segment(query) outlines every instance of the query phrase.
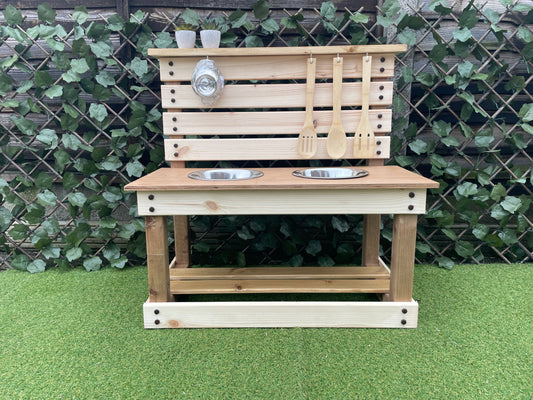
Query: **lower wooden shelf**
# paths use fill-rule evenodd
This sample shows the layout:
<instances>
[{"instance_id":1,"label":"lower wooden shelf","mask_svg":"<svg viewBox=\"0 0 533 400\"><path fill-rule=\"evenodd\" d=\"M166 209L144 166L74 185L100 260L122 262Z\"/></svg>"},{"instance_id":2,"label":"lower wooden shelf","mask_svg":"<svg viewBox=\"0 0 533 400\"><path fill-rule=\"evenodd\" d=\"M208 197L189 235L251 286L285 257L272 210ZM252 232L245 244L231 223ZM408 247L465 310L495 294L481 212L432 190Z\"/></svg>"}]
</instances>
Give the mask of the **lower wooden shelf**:
<instances>
[{"instance_id":1,"label":"lower wooden shelf","mask_svg":"<svg viewBox=\"0 0 533 400\"><path fill-rule=\"evenodd\" d=\"M284 267L228 268L202 268L170 269L170 294L211 294L234 293L388 293L390 289L390 272L384 267L378 266L370 267L302 267L298 268Z\"/></svg>"},{"instance_id":2,"label":"lower wooden shelf","mask_svg":"<svg viewBox=\"0 0 533 400\"><path fill-rule=\"evenodd\" d=\"M418 316L418 303L413 300L409 302L327 301L282 301L196 302L176 302L154 303L147 301L144 305L144 327L149 329L164 328L285 328L294 327L317 328L321 327L334 328L416 328Z\"/></svg>"}]
</instances>

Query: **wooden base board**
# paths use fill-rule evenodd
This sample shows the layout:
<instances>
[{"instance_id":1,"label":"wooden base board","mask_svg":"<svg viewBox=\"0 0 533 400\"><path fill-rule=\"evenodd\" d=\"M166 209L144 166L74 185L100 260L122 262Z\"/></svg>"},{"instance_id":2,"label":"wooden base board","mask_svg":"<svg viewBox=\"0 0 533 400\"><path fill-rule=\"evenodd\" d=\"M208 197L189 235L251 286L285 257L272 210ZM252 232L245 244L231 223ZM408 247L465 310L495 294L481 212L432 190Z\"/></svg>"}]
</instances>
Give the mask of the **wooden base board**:
<instances>
[{"instance_id":1,"label":"wooden base board","mask_svg":"<svg viewBox=\"0 0 533 400\"><path fill-rule=\"evenodd\" d=\"M418 303L413 300L409 302L395 302L319 301L271 301L227 302L162 302L152 303L148 301L143 305L144 317L144 327L148 329L163 328L282 328L296 327L317 328L416 328L418 316Z\"/></svg>"}]
</instances>

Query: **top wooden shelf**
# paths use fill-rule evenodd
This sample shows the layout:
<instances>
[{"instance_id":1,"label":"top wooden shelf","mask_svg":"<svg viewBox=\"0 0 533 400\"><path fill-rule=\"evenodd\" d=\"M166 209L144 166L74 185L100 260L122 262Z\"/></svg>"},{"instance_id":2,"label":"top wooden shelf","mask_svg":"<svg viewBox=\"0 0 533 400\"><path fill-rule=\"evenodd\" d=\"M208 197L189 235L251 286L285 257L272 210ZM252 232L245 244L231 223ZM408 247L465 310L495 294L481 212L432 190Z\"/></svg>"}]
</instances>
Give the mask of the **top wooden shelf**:
<instances>
[{"instance_id":1,"label":"top wooden shelf","mask_svg":"<svg viewBox=\"0 0 533 400\"><path fill-rule=\"evenodd\" d=\"M395 54L407 51L407 46L403 44L390 44L388 45L360 45L338 46L316 46L294 47L232 48L195 48L189 49L167 48L154 48L148 49L148 55L156 58L177 57L194 57L217 56L235 57L244 56L277 56L300 55L332 55L337 54L341 55L350 54Z\"/></svg>"}]
</instances>

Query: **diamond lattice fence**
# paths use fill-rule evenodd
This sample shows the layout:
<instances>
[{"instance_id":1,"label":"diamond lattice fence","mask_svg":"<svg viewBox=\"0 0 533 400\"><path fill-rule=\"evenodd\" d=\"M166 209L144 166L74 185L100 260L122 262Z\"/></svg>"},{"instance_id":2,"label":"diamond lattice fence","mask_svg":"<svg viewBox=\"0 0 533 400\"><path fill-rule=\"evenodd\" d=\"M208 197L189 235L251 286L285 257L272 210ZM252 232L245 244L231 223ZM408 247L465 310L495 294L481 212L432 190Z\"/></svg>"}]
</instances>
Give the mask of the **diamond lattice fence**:
<instances>
[{"instance_id":1,"label":"diamond lattice fence","mask_svg":"<svg viewBox=\"0 0 533 400\"><path fill-rule=\"evenodd\" d=\"M91 14L78 7L65 22L57 23L55 11L40 5L36 21L9 6L3 11L6 24L0 27L0 188L1 268L13 267L37 272L47 265L82 265L90 271L109 264L118 268L144 260L143 220L135 218L135 198L120 189L126 183L164 164L160 123L161 111L157 62L145 55L149 47L175 47L173 36L174 25L196 13L170 9L132 13L127 21L115 14ZM533 11L517 2L495 10L486 7L434 4L430 9L389 1L376 10L337 10L331 1L314 10L270 10L264 1L252 11L199 12L200 19L216 17L226 46L291 46L401 42L411 45L398 59L392 161L442 182L441 188L428 198L428 215L420 220L416 260L450 267L455 262L480 262L498 260L510 263L531 261L533 248L531 123L533 116L531 73L533 54ZM332 265L357 261L362 222L359 216L279 217L197 217L192 220L194 262L239 264L276 263ZM383 217L383 258L389 257L391 229L390 219Z\"/></svg>"}]
</instances>

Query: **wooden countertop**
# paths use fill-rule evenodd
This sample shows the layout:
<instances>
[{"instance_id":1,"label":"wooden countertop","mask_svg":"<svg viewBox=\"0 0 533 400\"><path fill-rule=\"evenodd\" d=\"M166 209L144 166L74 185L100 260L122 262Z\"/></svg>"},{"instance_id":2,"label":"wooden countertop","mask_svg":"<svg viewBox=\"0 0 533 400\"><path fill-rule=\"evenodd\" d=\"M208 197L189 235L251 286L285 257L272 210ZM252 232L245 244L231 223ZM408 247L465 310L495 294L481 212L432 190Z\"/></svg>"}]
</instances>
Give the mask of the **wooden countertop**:
<instances>
[{"instance_id":1,"label":"wooden countertop","mask_svg":"<svg viewBox=\"0 0 533 400\"><path fill-rule=\"evenodd\" d=\"M369 175L361 178L336 180L310 179L295 177L291 173L298 168L256 168L264 173L263 177L245 180L223 181L203 181L191 179L187 175L191 172L201 170L197 168L161 168L124 186L126 191L166 191L189 190L240 190L244 189L267 190L310 189L401 189L439 188L439 183L397 166L364 166L359 168L369 171Z\"/></svg>"}]
</instances>

